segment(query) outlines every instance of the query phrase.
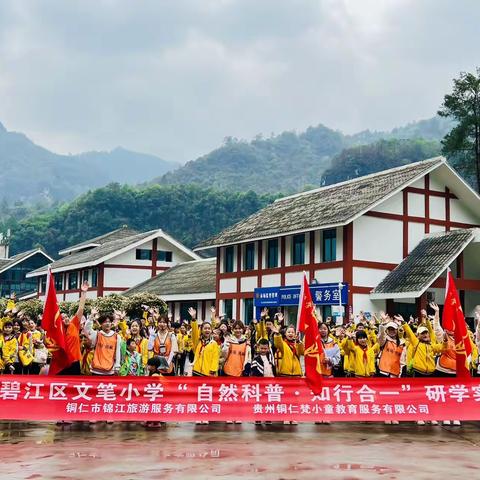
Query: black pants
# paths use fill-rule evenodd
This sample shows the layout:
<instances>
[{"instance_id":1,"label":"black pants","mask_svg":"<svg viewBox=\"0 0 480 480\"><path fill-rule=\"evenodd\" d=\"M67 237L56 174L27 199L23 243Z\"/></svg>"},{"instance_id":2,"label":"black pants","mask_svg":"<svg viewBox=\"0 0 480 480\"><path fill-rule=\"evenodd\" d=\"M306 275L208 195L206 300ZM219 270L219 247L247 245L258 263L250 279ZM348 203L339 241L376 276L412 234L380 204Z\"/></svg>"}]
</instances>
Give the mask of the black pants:
<instances>
[{"instance_id":1,"label":"black pants","mask_svg":"<svg viewBox=\"0 0 480 480\"><path fill-rule=\"evenodd\" d=\"M80 363L81 362L78 361L74 362L68 367L59 372L58 375L65 375L72 376L81 375Z\"/></svg>"}]
</instances>

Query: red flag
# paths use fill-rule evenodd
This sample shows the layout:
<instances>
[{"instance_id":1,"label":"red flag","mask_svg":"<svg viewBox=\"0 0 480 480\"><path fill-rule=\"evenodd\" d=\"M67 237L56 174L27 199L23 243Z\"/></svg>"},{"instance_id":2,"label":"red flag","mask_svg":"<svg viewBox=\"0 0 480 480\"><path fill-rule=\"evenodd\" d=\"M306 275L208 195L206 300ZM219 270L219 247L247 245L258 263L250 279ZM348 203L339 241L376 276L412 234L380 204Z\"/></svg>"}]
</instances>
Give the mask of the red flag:
<instances>
[{"instance_id":1,"label":"red flag","mask_svg":"<svg viewBox=\"0 0 480 480\"><path fill-rule=\"evenodd\" d=\"M442 318L442 324L444 329L454 333L456 356L456 367L457 377L470 377L470 373L467 366L467 358L471 356L472 348L468 333L464 315L462 310L461 303L450 269L447 274L447 288L443 313Z\"/></svg>"},{"instance_id":2,"label":"red flag","mask_svg":"<svg viewBox=\"0 0 480 480\"><path fill-rule=\"evenodd\" d=\"M322 364L325 354L318 328L318 324L315 315L315 306L313 303L310 290L305 272L304 277L300 292L298 316L298 330L304 333L305 353L304 351L306 382L314 394L319 394L322 389L322 383L323 379L322 372Z\"/></svg>"},{"instance_id":3,"label":"red flag","mask_svg":"<svg viewBox=\"0 0 480 480\"><path fill-rule=\"evenodd\" d=\"M65 343L64 326L58 305L53 276L50 267L48 270L46 286L46 294L41 326L46 332L48 346L52 353L52 358L49 370L49 375L55 375L71 364L65 351Z\"/></svg>"}]
</instances>

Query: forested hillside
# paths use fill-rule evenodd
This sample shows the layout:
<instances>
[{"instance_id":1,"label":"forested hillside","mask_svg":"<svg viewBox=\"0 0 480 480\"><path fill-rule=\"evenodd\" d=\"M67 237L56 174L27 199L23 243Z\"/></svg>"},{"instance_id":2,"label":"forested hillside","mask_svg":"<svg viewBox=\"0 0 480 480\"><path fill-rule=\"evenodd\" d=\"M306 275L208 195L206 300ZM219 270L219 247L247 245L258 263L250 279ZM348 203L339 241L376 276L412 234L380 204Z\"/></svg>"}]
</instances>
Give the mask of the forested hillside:
<instances>
[{"instance_id":1,"label":"forested hillside","mask_svg":"<svg viewBox=\"0 0 480 480\"><path fill-rule=\"evenodd\" d=\"M113 184L88 192L69 204L64 205L48 213L34 215L19 221L11 217L5 219L0 230L11 228L12 232L11 248L13 254L41 245L53 257L62 248L102 234L125 225L141 231L161 228L190 247L258 210L274 200L273 195L259 195L253 192L225 192L191 186L151 186L144 188L137 188Z\"/></svg>"},{"instance_id":2,"label":"forested hillside","mask_svg":"<svg viewBox=\"0 0 480 480\"><path fill-rule=\"evenodd\" d=\"M411 140L422 139L439 142L452 126L451 122L438 116L431 119L415 122L388 132L372 132L367 130L354 135L346 135L321 125L310 127L303 133L287 132L268 138L258 137L250 142L228 137L223 146L202 157L188 163L184 166L168 173L153 182L163 184L195 184L207 187L240 191L251 189L258 192L276 192L280 190L286 193L295 192L303 189L307 186L321 186L326 170L337 169L337 156L346 149L361 145L367 145L383 140ZM376 167L369 168L366 163L364 171L375 171ZM418 145L414 144L412 151L418 151ZM431 149L425 147L425 153ZM431 150L436 150L432 145Z\"/></svg>"}]
</instances>

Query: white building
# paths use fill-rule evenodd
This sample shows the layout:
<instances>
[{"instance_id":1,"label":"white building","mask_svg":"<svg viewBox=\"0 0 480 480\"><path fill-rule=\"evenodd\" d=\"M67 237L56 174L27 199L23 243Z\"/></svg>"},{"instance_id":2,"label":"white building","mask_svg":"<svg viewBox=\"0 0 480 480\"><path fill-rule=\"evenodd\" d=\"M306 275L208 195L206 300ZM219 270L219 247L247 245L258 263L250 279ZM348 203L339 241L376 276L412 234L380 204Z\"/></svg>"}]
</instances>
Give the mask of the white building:
<instances>
[{"instance_id":1,"label":"white building","mask_svg":"<svg viewBox=\"0 0 480 480\"><path fill-rule=\"evenodd\" d=\"M79 299L81 283L86 279L92 287L87 294L87 298L94 298L112 293L123 292L136 285L182 262L199 259L199 256L160 229L140 233L124 227L65 249L59 252L62 257L50 264L54 276L58 300L71 301ZM42 299L45 293L46 277L48 265L28 273L27 278L37 277L37 296Z\"/></svg>"},{"instance_id":2,"label":"white building","mask_svg":"<svg viewBox=\"0 0 480 480\"><path fill-rule=\"evenodd\" d=\"M127 296L142 292L157 294L166 302L174 322L189 319L188 309L193 306L197 311L197 318L201 320L211 320L211 307L215 306L216 274L216 258L199 259L179 264L166 271L160 273L156 276L130 289L123 294Z\"/></svg>"},{"instance_id":3,"label":"white building","mask_svg":"<svg viewBox=\"0 0 480 480\"><path fill-rule=\"evenodd\" d=\"M411 313L426 305L428 298L443 304L446 266L451 265L467 315L471 315L473 307L480 302L480 247L478 230L471 230L480 226L480 198L448 164L442 156L351 180L282 198L198 246L197 250L215 247L217 251L217 278L216 297L222 311L235 318L249 321L254 314L253 307L262 304L258 299L273 297L271 305L283 307L277 289L300 284L303 271L307 272L311 283L344 285L348 292L344 303L349 311L377 312L381 310ZM324 315L328 315L338 300L323 304ZM285 309L293 320L296 311L293 306ZM421 268L418 258L424 259ZM428 240L433 233L436 240Z\"/></svg>"}]
</instances>

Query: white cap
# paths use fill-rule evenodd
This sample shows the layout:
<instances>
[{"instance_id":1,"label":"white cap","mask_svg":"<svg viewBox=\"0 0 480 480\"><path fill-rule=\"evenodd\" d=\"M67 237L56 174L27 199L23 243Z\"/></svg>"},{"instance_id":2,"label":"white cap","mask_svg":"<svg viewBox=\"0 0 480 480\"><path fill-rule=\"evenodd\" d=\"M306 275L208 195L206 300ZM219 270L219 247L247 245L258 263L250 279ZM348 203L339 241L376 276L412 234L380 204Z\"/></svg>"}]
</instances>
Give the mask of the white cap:
<instances>
[{"instance_id":1,"label":"white cap","mask_svg":"<svg viewBox=\"0 0 480 480\"><path fill-rule=\"evenodd\" d=\"M398 329L398 324L395 322L391 321L386 324L386 329L391 328Z\"/></svg>"}]
</instances>

